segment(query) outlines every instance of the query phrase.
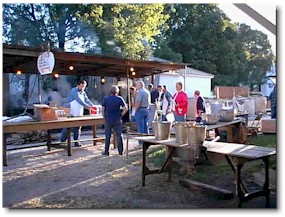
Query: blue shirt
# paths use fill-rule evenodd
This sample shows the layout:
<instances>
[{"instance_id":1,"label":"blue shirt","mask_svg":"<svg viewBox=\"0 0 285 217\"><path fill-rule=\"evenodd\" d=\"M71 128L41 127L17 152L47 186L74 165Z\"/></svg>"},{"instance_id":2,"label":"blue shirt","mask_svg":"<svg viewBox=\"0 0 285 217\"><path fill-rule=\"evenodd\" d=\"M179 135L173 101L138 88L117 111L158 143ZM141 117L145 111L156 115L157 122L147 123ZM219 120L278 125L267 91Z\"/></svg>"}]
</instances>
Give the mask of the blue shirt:
<instances>
[{"instance_id":1,"label":"blue shirt","mask_svg":"<svg viewBox=\"0 0 285 217\"><path fill-rule=\"evenodd\" d=\"M70 107L70 103L74 100L75 100L80 104L83 106L92 106L94 105L89 99L85 91L79 91L78 87L73 87L75 88L72 88L68 97L67 102L67 106ZM84 101L81 100L79 96L82 95L83 95L84 99Z\"/></svg>"},{"instance_id":2,"label":"blue shirt","mask_svg":"<svg viewBox=\"0 0 285 217\"><path fill-rule=\"evenodd\" d=\"M121 120L121 112L120 108L126 106L127 106L123 98L119 96L113 95L109 95L111 96L106 96L103 100L102 106L105 108L104 117L106 122L110 122L113 123Z\"/></svg>"}]
</instances>

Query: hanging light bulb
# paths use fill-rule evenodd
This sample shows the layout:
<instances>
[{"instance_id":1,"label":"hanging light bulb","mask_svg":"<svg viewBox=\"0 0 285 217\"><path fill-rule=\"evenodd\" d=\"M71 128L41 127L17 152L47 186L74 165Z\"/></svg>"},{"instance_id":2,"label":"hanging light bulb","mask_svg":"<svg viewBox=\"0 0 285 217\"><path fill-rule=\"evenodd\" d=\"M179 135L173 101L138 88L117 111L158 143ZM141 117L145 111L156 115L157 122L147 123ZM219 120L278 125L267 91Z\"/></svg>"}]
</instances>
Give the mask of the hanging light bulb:
<instances>
[{"instance_id":1,"label":"hanging light bulb","mask_svg":"<svg viewBox=\"0 0 285 217\"><path fill-rule=\"evenodd\" d=\"M106 80L105 79L104 77L101 77L101 83L104 84Z\"/></svg>"},{"instance_id":2,"label":"hanging light bulb","mask_svg":"<svg viewBox=\"0 0 285 217\"><path fill-rule=\"evenodd\" d=\"M134 70L132 73L133 76L137 74L136 73Z\"/></svg>"},{"instance_id":3,"label":"hanging light bulb","mask_svg":"<svg viewBox=\"0 0 285 217\"><path fill-rule=\"evenodd\" d=\"M74 68L73 64L72 66L71 64L69 67L69 71L70 69L72 71Z\"/></svg>"},{"instance_id":4,"label":"hanging light bulb","mask_svg":"<svg viewBox=\"0 0 285 217\"><path fill-rule=\"evenodd\" d=\"M131 66L130 71L133 72L134 70L133 66L132 68Z\"/></svg>"},{"instance_id":5,"label":"hanging light bulb","mask_svg":"<svg viewBox=\"0 0 285 217\"><path fill-rule=\"evenodd\" d=\"M54 75L55 78L58 78L59 76L58 72L57 74L56 72Z\"/></svg>"},{"instance_id":6,"label":"hanging light bulb","mask_svg":"<svg viewBox=\"0 0 285 217\"><path fill-rule=\"evenodd\" d=\"M16 73L17 74L19 75L23 73L22 72L21 70L17 70Z\"/></svg>"}]
</instances>

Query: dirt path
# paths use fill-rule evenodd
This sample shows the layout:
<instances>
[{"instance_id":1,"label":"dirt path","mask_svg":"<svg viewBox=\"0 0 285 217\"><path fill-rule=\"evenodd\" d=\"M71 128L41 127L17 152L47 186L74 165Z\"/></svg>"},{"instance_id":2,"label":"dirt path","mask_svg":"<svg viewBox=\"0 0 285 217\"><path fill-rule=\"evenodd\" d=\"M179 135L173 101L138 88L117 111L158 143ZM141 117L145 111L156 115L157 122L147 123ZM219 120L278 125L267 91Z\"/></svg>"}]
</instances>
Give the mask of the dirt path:
<instances>
[{"instance_id":1,"label":"dirt path","mask_svg":"<svg viewBox=\"0 0 285 217\"><path fill-rule=\"evenodd\" d=\"M194 191L188 190L178 184L179 177L174 174L171 182L166 182L167 174L146 176L146 187L141 187L141 149L134 149L133 146L137 142L131 139L129 159L124 158L118 154L117 150L111 150L109 157L102 156L103 144L100 143L96 146L87 146L83 148L73 148L73 156L68 157L66 151L54 149L50 152L46 152L46 147L41 147L18 150L8 152L8 166L3 168L3 206L10 208L228 208L235 207L235 203L234 199L228 200L220 200L210 196ZM245 206L254 207L263 207L265 198L261 198Z\"/></svg>"}]
</instances>

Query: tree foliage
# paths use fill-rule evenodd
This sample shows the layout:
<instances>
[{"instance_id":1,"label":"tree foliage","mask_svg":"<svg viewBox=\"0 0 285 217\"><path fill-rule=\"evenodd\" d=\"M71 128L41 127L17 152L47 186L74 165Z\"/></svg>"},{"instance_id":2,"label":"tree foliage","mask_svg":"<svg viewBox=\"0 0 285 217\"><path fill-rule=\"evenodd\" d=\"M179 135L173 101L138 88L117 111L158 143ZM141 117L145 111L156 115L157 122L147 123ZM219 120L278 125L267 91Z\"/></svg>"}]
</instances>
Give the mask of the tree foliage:
<instances>
[{"instance_id":1,"label":"tree foliage","mask_svg":"<svg viewBox=\"0 0 285 217\"><path fill-rule=\"evenodd\" d=\"M80 4L3 4L3 32L6 43L17 44L31 46L37 46L47 41L50 41L53 48L58 48L64 50L66 43L76 38L82 39L86 42L90 40L90 27L78 19L82 13L88 10L88 6ZM100 9L96 12L100 14Z\"/></svg>"},{"instance_id":2,"label":"tree foliage","mask_svg":"<svg viewBox=\"0 0 285 217\"><path fill-rule=\"evenodd\" d=\"M165 12L170 14L168 21L169 29L160 36L161 43L158 43L155 53L158 57L174 60L173 56L181 54L184 63L191 63L193 68L199 69L214 74L213 86L218 85L234 86L242 84L247 85L261 84L264 80L266 71L270 68L273 57L270 45L266 35L261 32L256 30L252 30L247 26L243 24L232 23L228 17L214 4L173 4L165 6ZM169 49L169 56L163 52Z\"/></svg>"},{"instance_id":3,"label":"tree foliage","mask_svg":"<svg viewBox=\"0 0 285 217\"><path fill-rule=\"evenodd\" d=\"M151 45L155 40L155 36L161 33L161 32L166 26L164 25L169 16L169 15L163 13L164 6L161 4L107 4L103 6L103 13L102 17L103 21L99 26L96 22L94 28L99 36L99 45L102 50L102 53L120 56L135 59L148 59L151 54ZM90 14L91 20L94 14Z\"/></svg>"}]
</instances>

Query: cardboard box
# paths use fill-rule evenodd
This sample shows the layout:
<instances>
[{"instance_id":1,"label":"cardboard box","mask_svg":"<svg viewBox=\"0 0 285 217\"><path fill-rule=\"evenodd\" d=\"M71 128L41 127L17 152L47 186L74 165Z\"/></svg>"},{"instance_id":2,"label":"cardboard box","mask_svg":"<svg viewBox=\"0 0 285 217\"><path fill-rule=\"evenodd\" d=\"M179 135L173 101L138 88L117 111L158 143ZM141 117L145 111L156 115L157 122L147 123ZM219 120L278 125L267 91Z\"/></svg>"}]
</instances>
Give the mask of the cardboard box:
<instances>
[{"instance_id":1,"label":"cardboard box","mask_svg":"<svg viewBox=\"0 0 285 217\"><path fill-rule=\"evenodd\" d=\"M57 120L56 109L50 108L51 107L47 108L35 108L35 109L34 113L36 118L41 121L46 121Z\"/></svg>"},{"instance_id":2,"label":"cardboard box","mask_svg":"<svg viewBox=\"0 0 285 217\"><path fill-rule=\"evenodd\" d=\"M276 119L261 119L261 129L263 133L276 133Z\"/></svg>"}]
</instances>

